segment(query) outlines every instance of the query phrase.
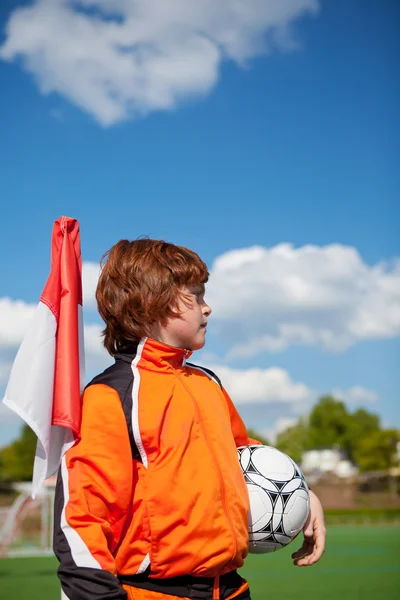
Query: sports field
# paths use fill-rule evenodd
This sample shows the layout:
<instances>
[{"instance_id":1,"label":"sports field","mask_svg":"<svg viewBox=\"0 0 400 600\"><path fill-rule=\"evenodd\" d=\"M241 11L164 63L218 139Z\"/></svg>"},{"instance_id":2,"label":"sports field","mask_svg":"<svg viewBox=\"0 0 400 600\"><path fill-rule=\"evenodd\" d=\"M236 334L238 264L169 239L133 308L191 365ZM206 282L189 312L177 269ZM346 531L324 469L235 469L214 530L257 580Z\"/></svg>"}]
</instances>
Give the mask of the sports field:
<instances>
[{"instance_id":1,"label":"sports field","mask_svg":"<svg viewBox=\"0 0 400 600\"><path fill-rule=\"evenodd\" d=\"M261 556L250 556L243 571L251 584L252 600L269 600L273 598L277 600L394 600L400 598L400 528L391 526L379 527L335 527L329 528L327 550L320 563L310 568L296 568L291 565L290 553L297 548L296 541L289 547L274 554ZM60 596L58 581L55 574L57 563L54 558L25 558L21 559L0 559L0 600L59 600Z\"/></svg>"}]
</instances>

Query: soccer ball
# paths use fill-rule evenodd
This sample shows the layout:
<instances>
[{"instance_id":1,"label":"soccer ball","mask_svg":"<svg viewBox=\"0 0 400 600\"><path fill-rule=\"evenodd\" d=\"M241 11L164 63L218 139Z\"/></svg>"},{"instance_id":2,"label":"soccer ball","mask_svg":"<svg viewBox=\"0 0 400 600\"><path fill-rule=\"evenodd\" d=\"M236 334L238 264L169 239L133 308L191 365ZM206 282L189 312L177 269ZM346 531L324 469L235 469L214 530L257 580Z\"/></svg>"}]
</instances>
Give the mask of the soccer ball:
<instances>
[{"instance_id":1,"label":"soccer ball","mask_svg":"<svg viewBox=\"0 0 400 600\"><path fill-rule=\"evenodd\" d=\"M309 513L310 506L309 493L306 481L301 470L289 456L272 447L259 445L252 445L238 448L239 459L248 489L250 502L249 523L249 553L266 553L275 551L289 544L303 528Z\"/></svg>"}]
</instances>

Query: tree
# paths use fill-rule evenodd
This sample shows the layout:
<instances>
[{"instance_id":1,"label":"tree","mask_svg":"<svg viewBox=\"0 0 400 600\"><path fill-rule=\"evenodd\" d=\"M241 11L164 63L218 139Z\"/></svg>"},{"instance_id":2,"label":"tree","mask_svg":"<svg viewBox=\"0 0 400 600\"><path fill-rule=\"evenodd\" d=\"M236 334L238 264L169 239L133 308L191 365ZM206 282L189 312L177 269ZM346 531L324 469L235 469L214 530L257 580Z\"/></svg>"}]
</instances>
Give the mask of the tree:
<instances>
[{"instance_id":1,"label":"tree","mask_svg":"<svg viewBox=\"0 0 400 600\"><path fill-rule=\"evenodd\" d=\"M22 429L20 437L9 445L0 451L0 478L5 481L26 481L31 480L33 472L33 465L36 448L37 437L28 425L24 425Z\"/></svg>"},{"instance_id":2,"label":"tree","mask_svg":"<svg viewBox=\"0 0 400 600\"><path fill-rule=\"evenodd\" d=\"M296 425L288 428L277 436L276 446L281 450L289 455L297 462L301 460L304 451L315 448L315 449L327 447L331 448L336 447L343 451L350 460L355 460L356 452L360 442L372 434L380 431L380 421L378 415L369 412L363 408L359 408L354 413L349 413L344 403L331 396L323 396L312 409L308 421L300 419ZM362 452L367 452L365 447Z\"/></svg>"},{"instance_id":3,"label":"tree","mask_svg":"<svg viewBox=\"0 0 400 600\"><path fill-rule=\"evenodd\" d=\"M345 449L345 443L346 437L349 427L349 414L343 402L337 400L331 396L323 396L313 408L310 414L309 419L308 445L312 448L332 447L337 446L341 449Z\"/></svg>"},{"instance_id":4,"label":"tree","mask_svg":"<svg viewBox=\"0 0 400 600\"><path fill-rule=\"evenodd\" d=\"M364 472L371 471L378 471L385 470L395 465L397 461L397 444L400 439L399 431L394 429L387 429L372 432L367 436L360 440L355 449L354 456L360 470Z\"/></svg>"},{"instance_id":5,"label":"tree","mask_svg":"<svg viewBox=\"0 0 400 600\"><path fill-rule=\"evenodd\" d=\"M277 448L291 457L296 462L300 462L304 451L308 448L309 428L306 419L299 419L298 423L291 426L279 433L275 444Z\"/></svg>"},{"instance_id":6,"label":"tree","mask_svg":"<svg viewBox=\"0 0 400 600\"><path fill-rule=\"evenodd\" d=\"M329 395L321 397L312 409L308 419L302 418L294 425L287 428L278 435L275 445L278 449L286 453L296 462L300 462L305 450L324 448L338 448L346 453L348 458L356 463L362 471L386 470L394 465L396 453L396 445L400 438L400 432L393 429L381 430L379 416L368 411L364 408L360 408L351 413L347 409L344 403ZM260 439L254 431L251 436Z\"/></svg>"},{"instance_id":7,"label":"tree","mask_svg":"<svg viewBox=\"0 0 400 600\"><path fill-rule=\"evenodd\" d=\"M343 447L349 459L354 460L357 448L361 440L372 434L380 431L380 420L377 414L371 413L361 407L349 416L347 432L344 434Z\"/></svg>"}]
</instances>

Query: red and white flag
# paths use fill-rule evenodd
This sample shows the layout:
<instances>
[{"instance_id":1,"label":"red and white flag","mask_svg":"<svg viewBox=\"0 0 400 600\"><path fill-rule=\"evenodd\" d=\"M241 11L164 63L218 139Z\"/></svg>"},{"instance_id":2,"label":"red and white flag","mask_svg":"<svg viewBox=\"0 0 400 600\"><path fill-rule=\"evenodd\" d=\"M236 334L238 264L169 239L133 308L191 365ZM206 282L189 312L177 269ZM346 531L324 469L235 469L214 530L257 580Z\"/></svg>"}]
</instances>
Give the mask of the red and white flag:
<instances>
[{"instance_id":1,"label":"red and white flag","mask_svg":"<svg viewBox=\"0 0 400 600\"><path fill-rule=\"evenodd\" d=\"M79 224L77 220L65 216L54 222L52 237L52 248L51 271L32 321L19 349L13 365L3 402L28 424L38 437L32 484L32 496L35 497L46 478L57 472L62 456L79 436L81 420L81 393L84 380L84 359L82 305L82 262L81 258Z\"/></svg>"}]
</instances>

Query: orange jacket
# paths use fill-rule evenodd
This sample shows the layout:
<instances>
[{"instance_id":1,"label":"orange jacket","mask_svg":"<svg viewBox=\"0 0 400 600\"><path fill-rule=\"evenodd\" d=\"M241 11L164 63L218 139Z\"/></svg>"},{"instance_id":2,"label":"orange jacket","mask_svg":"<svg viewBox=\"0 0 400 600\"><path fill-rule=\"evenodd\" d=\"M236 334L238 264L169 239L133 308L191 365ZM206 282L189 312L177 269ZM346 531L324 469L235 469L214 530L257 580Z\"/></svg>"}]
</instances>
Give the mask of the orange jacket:
<instances>
[{"instance_id":1,"label":"orange jacket","mask_svg":"<svg viewBox=\"0 0 400 600\"><path fill-rule=\"evenodd\" d=\"M59 576L70 600L92 598L94 589L103 598L126 598L118 577L148 573L156 579L189 575L197 577L215 577L242 566L248 547L248 495L235 447L255 442L248 439L246 429L232 402L214 373L185 362L190 352L168 346L145 337L137 346L127 346L117 355L115 364L93 380L84 392L81 438L66 454L59 475L56 494L54 549L60 561Z\"/></svg>"}]
</instances>

